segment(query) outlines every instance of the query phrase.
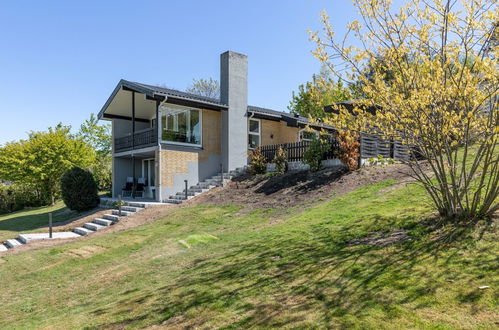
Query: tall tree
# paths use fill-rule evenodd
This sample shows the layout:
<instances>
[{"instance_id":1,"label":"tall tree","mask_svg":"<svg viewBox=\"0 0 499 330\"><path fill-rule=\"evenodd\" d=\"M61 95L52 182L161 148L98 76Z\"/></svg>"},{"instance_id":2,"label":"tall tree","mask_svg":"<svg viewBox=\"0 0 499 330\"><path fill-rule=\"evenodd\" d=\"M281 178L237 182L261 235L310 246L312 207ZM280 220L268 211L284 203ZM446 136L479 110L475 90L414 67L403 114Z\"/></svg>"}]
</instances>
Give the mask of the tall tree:
<instances>
[{"instance_id":1,"label":"tall tree","mask_svg":"<svg viewBox=\"0 0 499 330\"><path fill-rule=\"evenodd\" d=\"M59 124L56 128L51 128L46 132L31 132L28 139L6 144L4 147L0 148L0 179L22 184L31 185L38 189L41 197L46 204L53 204L60 192L60 180L65 171L76 166L84 168L90 168L95 162L95 152L90 146L81 140L76 138L70 134L70 127Z\"/></svg>"},{"instance_id":2,"label":"tall tree","mask_svg":"<svg viewBox=\"0 0 499 330\"><path fill-rule=\"evenodd\" d=\"M317 46L314 55L337 75L342 75L352 82L358 81L366 98L359 101L353 113L337 106L337 114L332 114L330 120L335 126L360 131L370 131L375 127L382 129L383 134L392 136L417 149L427 161L422 162L415 158L407 163L413 168L413 175L425 188L441 215L449 219L476 219L493 214L499 207L497 200L499 192L499 153L497 149L499 129L499 78L497 62L485 56L484 41L493 38L491 27L498 21L497 1L491 0L464 1L459 9L454 0L412 0L395 10L390 0L353 0L361 17L348 25L346 34L338 39L326 13L322 15L324 34L310 33ZM363 111L366 107L377 107L376 115ZM489 51L497 57L499 49L495 46ZM391 78L387 82L387 68Z\"/></svg>"},{"instance_id":3,"label":"tall tree","mask_svg":"<svg viewBox=\"0 0 499 330\"><path fill-rule=\"evenodd\" d=\"M187 92L198 95L209 97L215 99L220 99L220 86L218 81L209 77L208 79L194 79L192 83L186 90Z\"/></svg>"},{"instance_id":4,"label":"tall tree","mask_svg":"<svg viewBox=\"0 0 499 330\"><path fill-rule=\"evenodd\" d=\"M341 79L335 81L331 76L329 69L324 65L318 75L313 75L311 82L306 82L305 84L299 85L297 93L293 92L292 95L292 99L288 108L292 113L298 114L307 117L321 119L325 117L324 107L331 104L348 100L354 97L354 92L349 88L345 86Z\"/></svg>"},{"instance_id":5,"label":"tall tree","mask_svg":"<svg viewBox=\"0 0 499 330\"><path fill-rule=\"evenodd\" d=\"M90 118L84 121L81 125L77 136L84 140L87 143L101 156L106 156L110 155L112 147L111 126L110 124L100 124L97 118L94 113L91 113Z\"/></svg>"},{"instance_id":6,"label":"tall tree","mask_svg":"<svg viewBox=\"0 0 499 330\"><path fill-rule=\"evenodd\" d=\"M97 155L95 163L90 168L98 185L100 190L107 190L111 188L112 174L112 160L111 156L112 148L112 142L111 125L107 124L100 124L96 116L91 112L90 118L86 120L80 127L77 137L89 144L95 151Z\"/></svg>"}]
</instances>

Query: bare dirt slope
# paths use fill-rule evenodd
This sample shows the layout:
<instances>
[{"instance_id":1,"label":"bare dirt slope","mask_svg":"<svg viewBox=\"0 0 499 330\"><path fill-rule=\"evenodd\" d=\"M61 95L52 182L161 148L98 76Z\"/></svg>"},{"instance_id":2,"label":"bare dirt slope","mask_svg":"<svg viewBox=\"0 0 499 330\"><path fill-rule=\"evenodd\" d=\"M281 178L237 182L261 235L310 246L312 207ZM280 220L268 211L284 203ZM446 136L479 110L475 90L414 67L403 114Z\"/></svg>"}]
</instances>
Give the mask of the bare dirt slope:
<instances>
[{"instance_id":1,"label":"bare dirt slope","mask_svg":"<svg viewBox=\"0 0 499 330\"><path fill-rule=\"evenodd\" d=\"M354 190L362 186L391 179L399 181L401 186L414 180L409 176L410 170L406 165L397 164L388 166L365 167L353 172L335 171L326 169L314 173L304 172L287 173L283 175L260 175L256 176L244 175L237 177L225 187L214 189L191 200L188 204L237 204L245 207L244 213L254 209L261 208L285 209L305 204L309 205L327 197L336 197Z\"/></svg>"}]
</instances>

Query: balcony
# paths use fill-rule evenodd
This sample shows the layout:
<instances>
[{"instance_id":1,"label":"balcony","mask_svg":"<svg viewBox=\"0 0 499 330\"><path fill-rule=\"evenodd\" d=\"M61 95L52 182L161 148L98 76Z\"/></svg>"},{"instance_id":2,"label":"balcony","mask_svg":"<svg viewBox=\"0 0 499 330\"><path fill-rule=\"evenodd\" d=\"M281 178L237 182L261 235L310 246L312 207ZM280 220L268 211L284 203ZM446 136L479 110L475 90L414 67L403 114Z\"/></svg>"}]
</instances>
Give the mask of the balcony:
<instances>
[{"instance_id":1,"label":"balcony","mask_svg":"<svg viewBox=\"0 0 499 330\"><path fill-rule=\"evenodd\" d=\"M134 133L134 135L130 134L126 136L115 138L114 145L114 152L121 152L130 150L143 148L157 145L158 141L157 128L151 128Z\"/></svg>"}]
</instances>

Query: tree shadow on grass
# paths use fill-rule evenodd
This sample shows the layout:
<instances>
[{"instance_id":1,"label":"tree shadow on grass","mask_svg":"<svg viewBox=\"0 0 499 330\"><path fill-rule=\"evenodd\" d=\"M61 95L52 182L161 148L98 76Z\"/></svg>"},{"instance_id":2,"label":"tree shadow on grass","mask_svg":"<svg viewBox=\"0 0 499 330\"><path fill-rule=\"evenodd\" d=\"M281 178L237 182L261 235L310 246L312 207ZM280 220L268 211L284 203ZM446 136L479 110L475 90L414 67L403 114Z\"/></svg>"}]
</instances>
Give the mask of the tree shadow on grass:
<instances>
[{"instance_id":1,"label":"tree shadow on grass","mask_svg":"<svg viewBox=\"0 0 499 330\"><path fill-rule=\"evenodd\" d=\"M13 231L18 232L34 230L35 229L48 227L49 217L49 213L53 213L53 226L56 227L64 225L70 222L78 220L96 211L96 209L90 211L82 212L70 211L64 206L50 211L33 214L22 215L26 211L19 211L19 216L15 216L15 214L11 214L12 217L0 221L0 231ZM43 209L43 207L38 208L39 209Z\"/></svg>"},{"instance_id":2,"label":"tree shadow on grass","mask_svg":"<svg viewBox=\"0 0 499 330\"><path fill-rule=\"evenodd\" d=\"M234 328L255 326L268 327L299 326L353 326L351 318L342 318L348 314L360 318L372 311L381 311L387 318L396 317L400 311L400 305L412 303L417 309L434 305L435 293L446 283L447 269L435 265L438 260L444 259L446 264L456 262L457 254L451 251L469 238L470 229L463 229L458 235L453 229L413 226L411 240L388 246L357 245L353 246L348 243L356 236L356 226L343 226L341 234L318 227L309 232L310 236L273 236L272 240L264 238L260 240L246 243L216 259L197 260L177 278L175 284L165 286L150 292L141 292L139 296L123 297L115 302L115 306L131 306L137 303L137 299L148 304L147 312L134 317L127 318L126 323L131 324L149 319L166 326L178 327L205 326L220 326L229 324ZM472 274L486 265L485 258L466 265ZM380 218L374 221L384 221L387 228L398 223L398 219ZM119 317L123 316L123 311L115 311L111 305L105 312ZM474 295L461 297L463 301L477 299Z\"/></svg>"},{"instance_id":3,"label":"tree shadow on grass","mask_svg":"<svg viewBox=\"0 0 499 330\"><path fill-rule=\"evenodd\" d=\"M317 172L311 173L307 171L299 172L292 172L282 175L269 177L256 191L257 193L261 193L268 195L278 192L281 190L291 188L302 193L312 191L336 181L348 173L346 170L335 170L328 169Z\"/></svg>"}]
</instances>

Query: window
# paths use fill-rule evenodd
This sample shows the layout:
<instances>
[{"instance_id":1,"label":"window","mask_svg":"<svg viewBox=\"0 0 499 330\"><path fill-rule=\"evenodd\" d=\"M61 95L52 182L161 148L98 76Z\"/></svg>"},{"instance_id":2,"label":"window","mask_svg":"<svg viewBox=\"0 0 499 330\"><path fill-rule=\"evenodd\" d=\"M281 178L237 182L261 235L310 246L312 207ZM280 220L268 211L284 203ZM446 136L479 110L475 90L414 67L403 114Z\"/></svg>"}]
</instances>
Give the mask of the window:
<instances>
[{"instance_id":1,"label":"window","mask_svg":"<svg viewBox=\"0 0 499 330\"><path fill-rule=\"evenodd\" d=\"M254 149L260 146L260 120L254 119L249 119L248 128L248 148L250 149Z\"/></svg>"},{"instance_id":2,"label":"window","mask_svg":"<svg viewBox=\"0 0 499 330\"><path fill-rule=\"evenodd\" d=\"M314 131L305 130L301 130L300 133L300 141L311 141L316 138L318 137L318 132Z\"/></svg>"},{"instance_id":3,"label":"window","mask_svg":"<svg viewBox=\"0 0 499 330\"><path fill-rule=\"evenodd\" d=\"M182 144L187 144L201 146L201 115L200 110L172 107L162 107L161 112L161 137L162 141L166 142Z\"/></svg>"}]
</instances>

